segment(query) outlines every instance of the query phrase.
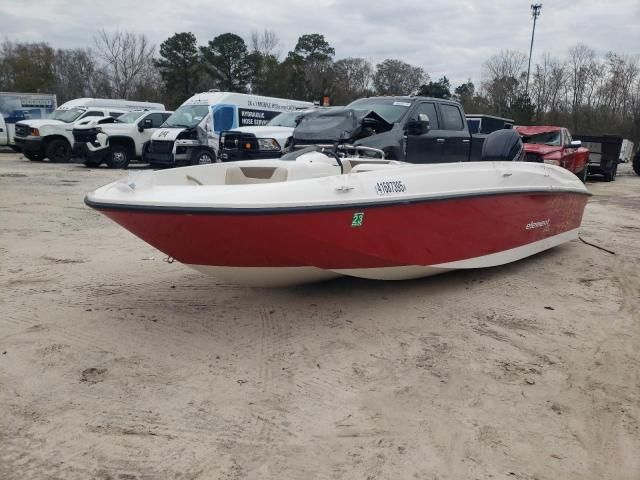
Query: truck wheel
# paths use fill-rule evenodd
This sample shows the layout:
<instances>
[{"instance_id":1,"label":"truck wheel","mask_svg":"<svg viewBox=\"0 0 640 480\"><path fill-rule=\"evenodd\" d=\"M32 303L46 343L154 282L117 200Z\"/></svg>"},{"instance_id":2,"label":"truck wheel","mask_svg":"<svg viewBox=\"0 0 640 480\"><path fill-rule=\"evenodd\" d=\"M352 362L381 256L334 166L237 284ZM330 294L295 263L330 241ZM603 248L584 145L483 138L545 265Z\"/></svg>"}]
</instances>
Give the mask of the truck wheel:
<instances>
[{"instance_id":1,"label":"truck wheel","mask_svg":"<svg viewBox=\"0 0 640 480\"><path fill-rule=\"evenodd\" d=\"M201 165L215 163L216 161L215 155L211 151L204 149L200 149L193 154L191 158L191 165Z\"/></svg>"},{"instance_id":2,"label":"truck wheel","mask_svg":"<svg viewBox=\"0 0 640 480\"><path fill-rule=\"evenodd\" d=\"M69 161L71 157L71 147L67 141L62 139L54 139L49 142L46 148L46 156L51 162L56 163L65 163Z\"/></svg>"},{"instance_id":3,"label":"truck wheel","mask_svg":"<svg viewBox=\"0 0 640 480\"><path fill-rule=\"evenodd\" d=\"M617 165L611 165L610 169L604 172L604 179L606 182L610 182L615 180Z\"/></svg>"},{"instance_id":4,"label":"truck wheel","mask_svg":"<svg viewBox=\"0 0 640 480\"><path fill-rule=\"evenodd\" d=\"M108 168L126 168L130 162L130 154L127 148L121 145L112 145L107 154L106 161Z\"/></svg>"},{"instance_id":5,"label":"truck wheel","mask_svg":"<svg viewBox=\"0 0 640 480\"><path fill-rule=\"evenodd\" d=\"M100 161L85 159L84 162L83 162L86 167L95 168L99 167L100 166L102 162Z\"/></svg>"},{"instance_id":6,"label":"truck wheel","mask_svg":"<svg viewBox=\"0 0 640 480\"><path fill-rule=\"evenodd\" d=\"M41 153L37 152L23 152L24 156L31 161L42 161L43 157Z\"/></svg>"},{"instance_id":7,"label":"truck wheel","mask_svg":"<svg viewBox=\"0 0 640 480\"><path fill-rule=\"evenodd\" d=\"M633 162L633 169L637 175L640 175L640 154L638 155L636 155L636 157Z\"/></svg>"},{"instance_id":8,"label":"truck wheel","mask_svg":"<svg viewBox=\"0 0 640 480\"><path fill-rule=\"evenodd\" d=\"M581 183L586 183L586 182L588 175L588 166L584 166L586 167L584 169L580 171L575 173L575 175L583 182Z\"/></svg>"}]
</instances>

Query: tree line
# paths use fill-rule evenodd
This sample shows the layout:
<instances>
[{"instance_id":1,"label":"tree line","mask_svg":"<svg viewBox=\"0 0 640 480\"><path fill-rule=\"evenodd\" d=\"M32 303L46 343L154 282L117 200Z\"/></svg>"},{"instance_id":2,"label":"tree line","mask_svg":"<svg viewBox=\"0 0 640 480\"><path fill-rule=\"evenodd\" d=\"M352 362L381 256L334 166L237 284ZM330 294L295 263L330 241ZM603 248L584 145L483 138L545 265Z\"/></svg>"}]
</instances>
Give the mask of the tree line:
<instances>
[{"instance_id":1,"label":"tree line","mask_svg":"<svg viewBox=\"0 0 640 480\"><path fill-rule=\"evenodd\" d=\"M0 91L43 92L56 93L60 102L79 97L127 98L163 102L169 108L175 108L194 93L214 89L304 100L319 100L328 95L333 105L343 105L362 96L415 94L459 100L468 113L484 113L509 117L519 124L548 124L568 126L574 133L616 133L640 141L640 72L638 56L610 52L601 57L583 43L570 47L562 59L545 52L539 63L532 66L530 80L526 75L527 54L511 50L503 50L485 61L478 86L470 79L454 88L446 76L434 80L422 68L397 59L389 58L375 64L365 58L355 57L337 59L333 48L323 35L315 33L301 35L292 50L284 54L279 36L274 31L253 32L248 41L231 32L218 35L203 45L199 45L194 34L187 32L176 33L161 43L158 50L143 33L119 32L109 33L103 30L95 36L92 47L73 49L55 49L47 43L23 43L6 40L0 45Z\"/></svg>"}]
</instances>

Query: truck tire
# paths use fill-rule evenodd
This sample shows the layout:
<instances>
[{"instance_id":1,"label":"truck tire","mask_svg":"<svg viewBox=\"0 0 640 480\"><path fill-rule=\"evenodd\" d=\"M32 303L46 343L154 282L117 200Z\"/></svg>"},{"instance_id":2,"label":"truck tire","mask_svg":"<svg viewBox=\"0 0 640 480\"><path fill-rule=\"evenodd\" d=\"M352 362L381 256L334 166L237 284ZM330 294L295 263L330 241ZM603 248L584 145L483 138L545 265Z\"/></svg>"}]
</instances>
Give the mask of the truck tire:
<instances>
[{"instance_id":1,"label":"truck tire","mask_svg":"<svg viewBox=\"0 0 640 480\"><path fill-rule=\"evenodd\" d=\"M586 164L584 169L580 171L575 173L575 175L583 182L581 183L586 183L586 182L588 175L588 165L587 167Z\"/></svg>"},{"instance_id":2,"label":"truck tire","mask_svg":"<svg viewBox=\"0 0 640 480\"><path fill-rule=\"evenodd\" d=\"M191 165L202 165L207 164L216 163L216 158L214 153L207 149L199 149L194 152L191 157Z\"/></svg>"},{"instance_id":3,"label":"truck tire","mask_svg":"<svg viewBox=\"0 0 640 480\"><path fill-rule=\"evenodd\" d=\"M633 168L634 172L638 175L640 175L640 151L635 157L633 163Z\"/></svg>"},{"instance_id":4,"label":"truck tire","mask_svg":"<svg viewBox=\"0 0 640 480\"><path fill-rule=\"evenodd\" d=\"M37 152L23 152L23 154L28 160L33 161L42 161L43 157L41 153Z\"/></svg>"},{"instance_id":5,"label":"truck tire","mask_svg":"<svg viewBox=\"0 0 640 480\"><path fill-rule=\"evenodd\" d=\"M108 167L113 169L118 168L122 169L126 168L129 164L131 159L131 155L129 151L125 146L116 144L110 147L108 152L106 156L106 162Z\"/></svg>"},{"instance_id":6,"label":"truck tire","mask_svg":"<svg viewBox=\"0 0 640 480\"><path fill-rule=\"evenodd\" d=\"M57 138L50 141L47 145L45 151L45 155L51 162L56 163L66 163L70 160L71 156L71 147L67 141L59 138Z\"/></svg>"},{"instance_id":7,"label":"truck tire","mask_svg":"<svg viewBox=\"0 0 640 480\"><path fill-rule=\"evenodd\" d=\"M100 166L102 162L97 160L95 160L85 159L84 162L83 162L86 167L92 168L96 168Z\"/></svg>"},{"instance_id":8,"label":"truck tire","mask_svg":"<svg viewBox=\"0 0 640 480\"><path fill-rule=\"evenodd\" d=\"M609 169L604 172L604 179L606 182L610 182L615 180L616 172L617 168L617 164L612 164Z\"/></svg>"}]
</instances>

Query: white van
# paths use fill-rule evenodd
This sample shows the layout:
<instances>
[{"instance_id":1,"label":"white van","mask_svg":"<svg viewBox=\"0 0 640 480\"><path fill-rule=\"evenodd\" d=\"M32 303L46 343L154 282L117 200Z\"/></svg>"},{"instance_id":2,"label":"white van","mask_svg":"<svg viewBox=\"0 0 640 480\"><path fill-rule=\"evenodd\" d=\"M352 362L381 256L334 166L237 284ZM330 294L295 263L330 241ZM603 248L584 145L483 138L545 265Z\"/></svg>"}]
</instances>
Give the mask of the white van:
<instances>
[{"instance_id":1,"label":"white van","mask_svg":"<svg viewBox=\"0 0 640 480\"><path fill-rule=\"evenodd\" d=\"M163 126L154 132L143 156L143 160L148 162L153 166L175 166L179 164L204 164L218 161L219 136L221 132L242 126L264 125L279 113L314 106L311 102L299 101L227 92L212 91L198 94L190 98L169 117Z\"/></svg>"},{"instance_id":2,"label":"white van","mask_svg":"<svg viewBox=\"0 0 640 480\"><path fill-rule=\"evenodd\" d=\"M72 133L74 126L85 124L107 117L117 117L128 111L137 110L164 110L164 104L113 99L81 98L69 101L58 107L48 119L23 121L16 124L14 140L17 147L21 149L24 155L31 160L41 160L48 157L52 162L66 162L71 158L72 146L74 141Z\"/></svg>"},{"instance_id":3,"label":"white van","mask_svg":"<svg viewBox=\"0 0 640 480\"><path fill-rule=\"evenodd\" d=\"M49 117L57 107L56 94L26 93L0 92L0 146L8 146L15 147L13 138L15 134L15 124L22 121Z\"/></svg>"}]
</instances>

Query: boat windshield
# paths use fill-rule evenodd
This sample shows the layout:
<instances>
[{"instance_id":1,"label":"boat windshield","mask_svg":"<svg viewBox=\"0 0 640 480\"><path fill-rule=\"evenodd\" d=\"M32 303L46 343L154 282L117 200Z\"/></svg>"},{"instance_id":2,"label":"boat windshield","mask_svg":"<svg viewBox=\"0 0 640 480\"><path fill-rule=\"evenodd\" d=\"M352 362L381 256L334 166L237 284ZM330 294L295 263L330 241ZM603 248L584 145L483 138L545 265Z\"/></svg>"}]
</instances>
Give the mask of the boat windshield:
<instances>
[{"instance_id":1,"label":"boat windshield","mask_svg":"<svg viewBox=\"0 0 640 480\"><path fill-rule=\"evenodd\" d=\"M524 136L523 141L525 143L539 144L551 146L561 146L561 131L554 131L552 132L545 132L529 136Z\"/></svg>"},{"instance_id":2,"label":"boat windshield","mask_svg":"<svg viewBox=\"0 0 640 480\"><path fill-rule=\"evenodd\" d=\"M402 101L391 98L363 98L355 101L344 107L359 110L371 110L390 123L395 123L399 122L411 106L411 101Z\"/></svg>"},{"instance_id":3,"label":"boat windshield","mask_svg":"<svg viewBox=\"0 0 640 480\"><path fill-rule=\"evenodd\" d=\"M208 105L182 105L165 121L162 127L169 128L192 128L198 125L208 114Z\"/></svg>"},{"instance_id":4,"label":"boat windshield","mask_svg":"<svg viewBox=\"0 0 640 480\"><path fill-rule=\"evenodd\" d=\"M134 123L137 119L145 113L146 112L140 111L134 111L122 115L118 117L115 121L115 123L123 123L130 124Z\"/></svg>"},{"instance_id":5,"label":"boat windshield","mask_svg":"<svg viewBox=\"0 0 640 480\"><path fill-rule=\"evenodd\" d=\"M287 112L281 113L269 121L266 125L271 126L278 126L294 128L297 126L297 119L303 114L297 110L292 112Z\"/></svg>"},{"instance_id":6,"label":"boat windshield","mask_svg":"<svg viewBox=\"0 0 640 480\"><path fill-rule=\"evenodd\" d=\"M67 123L71 123L78 119L86 110L84 109L79 109L75 109L65 110L57 116L51 117L57 120Z\"/></svg>"}]
</instances>

